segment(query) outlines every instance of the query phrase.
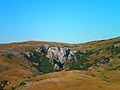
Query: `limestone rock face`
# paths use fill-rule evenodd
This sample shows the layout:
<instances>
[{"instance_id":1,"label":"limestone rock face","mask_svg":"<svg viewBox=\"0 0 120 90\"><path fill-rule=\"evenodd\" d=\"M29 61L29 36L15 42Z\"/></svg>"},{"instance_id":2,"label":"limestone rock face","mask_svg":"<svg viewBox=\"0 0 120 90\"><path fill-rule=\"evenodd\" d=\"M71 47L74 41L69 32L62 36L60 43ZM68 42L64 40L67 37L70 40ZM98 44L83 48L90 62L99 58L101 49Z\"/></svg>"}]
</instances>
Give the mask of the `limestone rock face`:
<instances>
[{"instance_id":1,"label":"limestone rock face","mask_svg":"<svg viewBox=\"0 0 120 90\"><path fill-rule=\"evenodd\" d=\"M63 69L64 68L64 64L66 61L71 55L72 54L70 49L69 48L55 47L49 47L48 51L47 52L47 57L49 58L51 63L55 64L55 69Z\"/></svg>"}]
</instances>

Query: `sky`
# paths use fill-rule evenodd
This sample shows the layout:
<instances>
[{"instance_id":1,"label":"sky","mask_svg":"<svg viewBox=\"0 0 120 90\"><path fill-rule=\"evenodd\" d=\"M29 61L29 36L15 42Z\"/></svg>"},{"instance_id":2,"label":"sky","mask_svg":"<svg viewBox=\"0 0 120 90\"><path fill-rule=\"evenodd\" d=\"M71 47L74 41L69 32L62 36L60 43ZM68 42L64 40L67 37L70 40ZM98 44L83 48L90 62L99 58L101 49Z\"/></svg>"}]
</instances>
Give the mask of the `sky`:
<instances>
[{"instance_id":1,"label":"sky","mask_svg":"<svg viewBox=\"0 0 120 90\"><path fill-rule=\"evenodd\" d=\"M120 0L0 0L0 43L5 43L18 42L35 40L36 41L51 41L56 42L75 43L81 43L90 41L97 40L107 39L120 36Z\"/></svg>"}]
</instances>

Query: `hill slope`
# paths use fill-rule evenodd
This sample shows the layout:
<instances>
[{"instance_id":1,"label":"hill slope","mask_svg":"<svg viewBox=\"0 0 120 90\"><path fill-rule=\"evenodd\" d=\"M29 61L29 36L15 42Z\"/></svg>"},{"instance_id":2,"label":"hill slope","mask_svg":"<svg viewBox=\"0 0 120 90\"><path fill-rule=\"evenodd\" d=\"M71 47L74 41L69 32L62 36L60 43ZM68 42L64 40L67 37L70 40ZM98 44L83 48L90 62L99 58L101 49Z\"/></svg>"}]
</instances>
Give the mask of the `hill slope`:
<instances>
[{"instance_id":1,"label":"hill slope","mask_svg":"<svg viewBox=\"0 0 120 90\"><path fill-rule=\"evenodd\" d=\"M9 85L4 85L4 87L1 88L13 89L14 90L15 89L22 88L22 84L24 86L24 83L25 85L29 85L30 83L33 83L35 86L34 86L32 84L28 88L36 88L36 87L39 86L39 88L46 90L49 89L51 87L51 89L63 89L67 90L67 88L72 90L75 87L76 89L79 89L82 88L82 90L88 90L89 88L87 89L87 86L91 85L91 90L98 89L99 90L101 87L104 87L103 90L106 90L106 89L116 90L117 89L119 90L119 88L120 82L117 82L118 80L120 80L119 76L120 75L119 71L120 71L120 37L114 38L109 40L93 41L93 42L83 43L83 44L65 44L65 43L56 43L56 42L35 42L35 41L29 41L30 42L12 43L12 44L2 44L0 45L0 81L5 81L6 80L8 81L11 83ZM51 83L51 80L53 80L54 83L54 80L53 77L50 77L50 82L47 82L47 87L42 86L43 84L40 84L42 78L38 79L40 75L40 77L42 77L41 75L44 77L44 73L46 78L49 78L49 75L55 75L56 76L56 74L58 75L57 80L60 81L60 83L54 84ZM79 70L80 72L81 73L81 71L87 72L86 73L82 73L82 76L89 77L82 81L81 79L85 79L81 77L81 74L78 73L73 71L71 74L70 72L67 71L72 71L72 70ZM66 72L58 72L58 74L57 73L46 74L46 73L56 72L56 71L66 71ZM65 80L66 83L64 83L62 84L60 80L62 79L63 81ZM81 79L80 80L76 80L76 78L81 77ZM95 83L99 83L99 86L96 86ZM39 81L36 83L36 82L34 82L34 79ZM59 73L60 73L61 77L59 77ZM72 82L73 80L74 84L69 82ZM88 73L88 75L86 76L86 73ZM89 81L94 81L94 82L89 82ZM108 76L108 73L110 77L107 77ZM63 74L67 74L67 76ZM37 83L41 85L37 85ZM54 85L56 85L57 86L57 88ZM79 86L79 85L83 85L83 86ZM102 72L104 72L103 74ZM28 81L27 83L26 81ZM44 84L46 86L46 84ZM112 88L111 86L113 86ZM43 82L44 80L42 81ZM73 84L73 87L72 84ZM27 89L30 90L30 89ZM64 78L64 80L63 79Z\"/></svg>"}]
</instances>

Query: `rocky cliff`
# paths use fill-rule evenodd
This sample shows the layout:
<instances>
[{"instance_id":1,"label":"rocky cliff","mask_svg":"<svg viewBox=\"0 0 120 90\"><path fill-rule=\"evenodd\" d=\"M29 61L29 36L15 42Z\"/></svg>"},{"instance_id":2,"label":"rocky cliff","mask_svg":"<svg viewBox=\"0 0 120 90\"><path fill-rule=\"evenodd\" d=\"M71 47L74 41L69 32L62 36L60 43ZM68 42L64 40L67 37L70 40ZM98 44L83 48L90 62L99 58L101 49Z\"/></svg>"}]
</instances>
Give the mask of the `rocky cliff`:
<instances>
[{"instance_id":1,"label":"rocky cliff","mask_svg":"<svg viewBox=\"0 0 120 90\"><path fill-rule=\"evenodd\" d=\"M30 59L36 57L35 55L35 51L36 52L43 55L43 56L48 58L50 63L54 65L54 69L56 70L60 70L64 69L64 65L67 60L71 58L71 56L73 53L71 49L66 47L54 46L50 46L46 45L48 46L44 45L46 46L42 46L34 48L31 52L25 52L25 55ZM38 65L37 62L36 65Z\"/></svg>"}]
</instances>

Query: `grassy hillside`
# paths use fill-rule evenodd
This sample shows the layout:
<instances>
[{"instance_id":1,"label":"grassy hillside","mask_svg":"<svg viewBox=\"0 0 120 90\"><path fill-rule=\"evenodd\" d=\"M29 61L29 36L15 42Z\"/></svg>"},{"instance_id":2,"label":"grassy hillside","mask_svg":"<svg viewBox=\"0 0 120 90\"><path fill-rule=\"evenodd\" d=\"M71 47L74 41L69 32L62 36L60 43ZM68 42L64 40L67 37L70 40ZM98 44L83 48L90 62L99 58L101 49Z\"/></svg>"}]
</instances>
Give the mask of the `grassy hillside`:
<instances>
[{"instance_id":1,"label":"grassy hillside","mask_svg":"<svg viewBox=\"0 0 120 90\"><path fill-rule=\"evenodd\" d=\"M107 71L116 70L120 70L120 37L116 38L107 40L98 41L90 42L84 44L80 44L74 45L74 50L77 51L74 56L69 62L68 60L68 67L70 67L70 69L83 70L91 70L102 71L106 70Z\"/></svg>"},{"instance_id":2,"label":"grassy hillside","mask_svg":"<svg viewBox=\"0 0 120 90\"><path fill-rule=\"evenodd\" d=\"M20 83L19 83L16 85L15 85L17 89L21 88L23 90L109 90L107 89L112 90L119 90L120 88L120 82L116 80L120 80L120 72L115 71L113 72L88 72L72 71L61 71L63 72L58 72L46 74L41 76L39 76L35 78L30 78L32 79L27 80L27 84L25 84L20 87L19 88ZM114 73L116 74L113 74Z\"/></svg>"},{"instance_id":3,"label":"grassy hillside","mask_svg":"<svg viewBox=\"0 0 120 90\"><path fill-rule=\"evenodd\" d=\"M36 89L46 90L50 89L55 90L61 90L59 89L66 90L71 90L75 89L75 90L79 89L86 90L97 90L95 89L102 90L109 90L107 89L114 90L119 90L120 88L120 59L120 37L115 38L107 40L95 41L94 41L81 44L69 44L50 42L36 42L34 41L17 43L5 44L1 44L0 47L0 82L6 80L10 81L10 85L4 87L8 90L15 90L19 89L28 90L38 90ZM56 46L69 47L75 53L67 61L62 72L55 72L54 68L52 64L48 61L50 60L44 55L45 54L34 52L34 47L35 48L43 45ZM30 52L32 51L33 52L35 57L30 58L26 58L24 54L26 52ZM23 89L25 85L26 87L27 88ZM78 71L73 71L75 70L80 70ZM51 73L49 72L54 72L55 73ZM39 87L39 89L37 88L35 87ZM45 74L49 73L51 74Z\"/></svg>"}]
</instances>

